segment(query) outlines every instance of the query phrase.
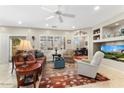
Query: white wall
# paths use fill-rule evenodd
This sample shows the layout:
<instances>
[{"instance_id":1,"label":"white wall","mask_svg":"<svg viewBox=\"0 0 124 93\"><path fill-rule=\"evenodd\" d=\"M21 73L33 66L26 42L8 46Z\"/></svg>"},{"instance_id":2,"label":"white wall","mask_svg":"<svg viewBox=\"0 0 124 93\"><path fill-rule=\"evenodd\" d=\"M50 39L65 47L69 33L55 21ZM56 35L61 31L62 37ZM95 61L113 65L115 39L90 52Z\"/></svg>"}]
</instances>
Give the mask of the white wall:
<instances>
[{"instance_id":1,"label":"white wall","mask_svg":"<svg viewBox=\"0 0 124 93\"><path fill-rule=\"evenodd\" d=\"M35 40L34 45L35 45L35 49L40 49L39 36L43 35L46 36L50 35L51 36L64 36L66 40L66 49L75 49L73 41L73 33L76 31L56 30L52 30L36 29L25 28L13 27L0 27L0 56L1 54L0 59L0 63L8 63L9 57L9 36L26 36L28 40L30 40L32 43L32 36L35 36ZM91 58L91 53L92 47L91 47L92 45L91 40L92 40L91 33L91 29L87 28L89 29L80 29L86 32L88 32L88 36L89 36L88 38L90 42L88 42L88 48L89 54L89 58ZM51 59L52 59L52 55L55 51L53 49L52 51L48 51L47 56L48 57ZM67 44L67 40L71 40L71 44ZM63 50L59 52L61 52L61 53L65 51L66 50Z\"/></svg>"},{"instance_id":2,"label":"white wall","mask_svg":"<svg viewBox=\"0 0 124 93\"><path fill-rule=\"evenodd\" d=\"M89 39L88 46L89 44L88 49L88 59L91 60L93 56L93 36L92 38L93 33L91 29L87 32L90 32L88 33L89 35Z\"/></svg>"},{"instance_id":3,"label":"white wall","mask_svg":"<svg viewBox=\"0 0 124 93\"><path fill-rule=\"evenodd\" d=\"M51 30L35 29L24 28L12 27L0 27L0 63L8 63L9 57L9 36L26 36L28 40L30 40L32 43L32 38L30 37L35 36L36 40L35 41L35 48L38 49L39 49L39 36L42 35L47 35L45 36L49 35L53 36L56 35L65 36L67 40L68 39L71 39L72 37L71 33L73 32L71 31L56 30L52 30L51 32ZM69 49L67 48L72 48L73 45L71 44L68 45L67 43L66 48Z\"/></svg>"},{"instance_id":4,"label":"white wall","mask_svg":"<svg viewBox=\"0 0 124 93\"><path fill-rule=\"evenodd\" d=\"M72 31L68 31L58 30L31 30L30 33L31 31L30 35L33 36L37 37L36 38L35 43L37 45L39 42L39 38L41 35L48 36L63 36L67 39L65 40L72 39ZM66 48L70 48L71 44L68 45L66 42ZM39 46L36 46L36 48L39 48Z\"/></svg>"},{"instance_id":5,"label":"white wall","mask_svg":"<svg viewBox=\"0 0 124 93\"><path fill-rule=\"evenodd\" d=\"M2 37L1 39L2 36L0 32L0 63L2 63Z\"/></svg>"},{"instance_id":6,"label":"white wall","mask_svg":"<svg viewBox=\"0 0 124 93\"><path fill-rule=\"evenodd\" d=\"M114 23L124 19L124 12L122 13L121 13L118 15L114 16L114 17L107 20L101 23L100 24L94 25L93 29L101 28L101 27Z\"/></svg>"},{"instance_id":7,"label":"white wall","mask_svg":"<svg viewBox=\"0 0 124 93\"><path fill-rule=\"evenodd\" d=\"M36 38L34 43L36 44L34 45L38 45L34 47L37 49L40 49L39 38L41 35L46 36L61 36L65 37L66 41L69 39L72 40L72 31L68 31L54 30L31 30L31 31L30 35L33 36L37 37ZM56 53L55 52L55 50L49 50L44 52L47 57L48 61L51 61L52 59L52 54ZM67 44L67 41L66 43L66 49L73 49L73 44L71 43L72 44ZM58 53L63 54L63 52L66 50L61 49L63 50L58 50Z\"/></svg>"},{"instance_id":8,"label":"white wall","mask_svg":"<svg viewBox=\"0 0 124 93\"><path fill-rule=\"evenodd\" d=\"M9 36L27 36L28 34L29 33L25 30L27 29L22 29L8 28L0 27L0 63L7 63L9 59Z\"/></svg>"}]
</instances>

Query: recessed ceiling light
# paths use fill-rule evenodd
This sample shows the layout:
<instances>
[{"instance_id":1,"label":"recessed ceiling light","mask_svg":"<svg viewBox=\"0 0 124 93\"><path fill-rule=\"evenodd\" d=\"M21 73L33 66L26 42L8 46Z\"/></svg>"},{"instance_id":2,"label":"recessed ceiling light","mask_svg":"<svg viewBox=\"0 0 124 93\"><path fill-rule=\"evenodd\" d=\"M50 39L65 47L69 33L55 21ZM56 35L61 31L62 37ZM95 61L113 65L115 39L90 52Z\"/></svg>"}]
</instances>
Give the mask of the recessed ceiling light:
<instances>
[{"instance_id":1,"label":"recessed ceiling light","mask_svg":"<svg viewBox=\"0 0 124 93\"><path fill-rule=\"evenodd\" d=\"M115 23L116 26L120 25L118 24L120 23Z\"/></svg>"},{"instance_id":2,"label":"recessed ceiling light","mask_svg":"<svg viewBox=\"0 0 124 93\"><path fill-rule=\"evenodd\" d=\"M46 24L47 28L49 25L50 24Z\"/></svg>"},{"instance_id":3,"label":"recessed ceiling light","mask_svg":"<svg viewBox=\"0 0 124 93\"><path fill-rule=\"evenodd\" d=\"M72 26L73 30L75 27L76 26Z\"/></svg>"},{"instance_id":4,"label":"recessed ceiling light","mask_svg":"<svg viewBox=\"0 0 124 93\"><path fill-rule=\"evenodd\" d=\"M100 6L95 6L94 9L96 11L100 9Z\"/></svg>"},{"instance_id":5,"label":"recessed ceiling light","mask_svg":"<svg viewBox=\"0 0 124 93\"><path fill-rule=\"evenodd\" d=\"M18 21L18 24L22 24L22 21Z\"/></svg>"}]
</instances>

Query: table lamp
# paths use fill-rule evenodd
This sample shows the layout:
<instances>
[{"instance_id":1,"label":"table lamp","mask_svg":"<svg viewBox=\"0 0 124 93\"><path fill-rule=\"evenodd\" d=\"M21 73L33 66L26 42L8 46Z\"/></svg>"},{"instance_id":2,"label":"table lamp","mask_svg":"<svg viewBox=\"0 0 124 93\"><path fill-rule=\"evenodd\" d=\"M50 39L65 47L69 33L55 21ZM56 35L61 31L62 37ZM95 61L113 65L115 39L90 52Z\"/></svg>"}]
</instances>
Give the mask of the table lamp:
<instances>
[{"instance_id":1,"label":"table lamp","mask_svg":"<svg viewBox=\"0 0 124 93\"><path fill-rule=\"evenodd\" d=\"M26 40L21 40L21 42L18 48L18 50L19 50L23 51L24 63L24 67L26 67L27 66L26 61L28 55L28 51L33 50L32 46L31 45L30 41Z\"/></svg>"},{"instance_id":2,"label":"table lamp","mask_svg":"<svg viewBox=\"0 0 124 93\"><path fill-rule=\"evenodd\" d=\"M54 45L55 49L55 54L57 54L58 48L58 44L56 44Z\"/></svg>"}]
</instances>

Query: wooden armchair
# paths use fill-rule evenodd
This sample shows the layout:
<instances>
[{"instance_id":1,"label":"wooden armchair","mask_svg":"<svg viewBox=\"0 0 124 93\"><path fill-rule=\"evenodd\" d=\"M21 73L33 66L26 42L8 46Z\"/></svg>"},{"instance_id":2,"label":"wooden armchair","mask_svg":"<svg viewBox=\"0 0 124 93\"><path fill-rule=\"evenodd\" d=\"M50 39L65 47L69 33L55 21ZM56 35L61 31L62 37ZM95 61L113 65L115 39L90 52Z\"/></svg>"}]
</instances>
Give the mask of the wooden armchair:
<instances>
[{"instance_id":1,"label":"wooden armchair","mask_svg":"<svg viewBox=\"0 0 124 93\"><path fill-rule=\"evenodd\" d=\"M17 67L24 64L24 59L22 55L21 54L17 54L17 55L12 57L12 69L11 73L13 73L14 67Z\"/></svg>"},{"instance_id":2,"label":"wooden armchair","mask_svg":"<svg viewBox=\"0 0 124 93\"><path fill-rule=\"evenodd\" d=\"M36 85L36 83L38 79L38 73L39 69L41 66L41 64L39 63L35 63L33 64L32 64L26 67L17 67L16 70L17 84L18 89L20 86L25 86L33 84L35 89Z\"/></svg>"},{"instance_id":3,"label":"wooden armchair","mask_svg":"<svg viewBox=\"0 0 124 93\"><path fill-rule=\"evenodd\" d=\"M15 55L17 56L13 56L12 60L13 58L12 65L12 73L15 65L16 74L17 78L17 83L18 87L22 86L31 85L29 84L34 84L34 87L36 87L36 82L38 79L38 74L40 70L41 66L41 64L40 63L36 63L36 61L35 57L31 54L28 55L26 59L25 61L24 59L24 57L20 54ZM26 63L29 65L26 67L22 67L21 64L22 66L25 62L26 60ZM26 83L25 80L26 82L31 75L31 77L32 81Z\"/></svg>"},{"instance_id":4,"label":"wooden armchair","mask_svg":"<svg viewBox=\"0 0 124 93\"><path fill-rule=\"evenodd\" d=\"M35 57L31 54L30 53L27 57L27 61L26 59L25 61L23 55L22 54L18 54L12 57L12 69L11 73L13 73L14 67L14 66L17 67L23 65L25 62L26 61L27 64L32 64L36 62L36 61Z\"/></svg>"}]
</instances>

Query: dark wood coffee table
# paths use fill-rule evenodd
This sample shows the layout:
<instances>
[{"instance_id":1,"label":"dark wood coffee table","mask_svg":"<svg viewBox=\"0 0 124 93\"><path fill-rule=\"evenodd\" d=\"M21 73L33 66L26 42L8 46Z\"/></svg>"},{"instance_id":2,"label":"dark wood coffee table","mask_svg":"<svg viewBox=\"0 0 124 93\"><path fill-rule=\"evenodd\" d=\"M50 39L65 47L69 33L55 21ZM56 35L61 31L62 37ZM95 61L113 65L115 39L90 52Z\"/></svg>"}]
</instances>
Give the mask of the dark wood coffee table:
<instances>
[{"instance_id":1,"label":"dark wood coffee table","mask_svg":"<svg viewBox=\"0 0 124 93\"><path fill-rule=\"evenodd\" d=\"M36 83L39 69L40 69L41 65L40 63L33 63L35 64L31 64L25 67L21 66L16 68L16 72L17 78L18 88L21 86L26 86L31 84L35 85L33 86L36 87ZM23 77L30 76L30 75L34 76L32 77L32 81L25 83L24 80L25 82L25 78L21 79Z\"/></svg>"}]
</instances>

